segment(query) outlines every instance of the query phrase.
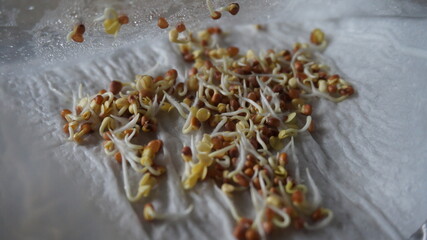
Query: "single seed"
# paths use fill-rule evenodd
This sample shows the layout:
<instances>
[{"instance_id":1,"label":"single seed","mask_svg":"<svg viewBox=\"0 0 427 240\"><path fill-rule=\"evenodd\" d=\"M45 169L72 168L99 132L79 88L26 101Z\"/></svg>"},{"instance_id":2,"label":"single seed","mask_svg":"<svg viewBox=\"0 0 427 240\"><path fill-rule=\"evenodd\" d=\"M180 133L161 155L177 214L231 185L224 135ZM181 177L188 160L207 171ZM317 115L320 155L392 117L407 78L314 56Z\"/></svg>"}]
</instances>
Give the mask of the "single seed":
<instances>
[{"instance_id":1,"label":"single seed","mask_svg":"<svg viewBox=\"0 0 427 240\"><path fill-rule=\"evenodd\" d=\"M157 24L159 28L164 29L168 28L169 27L169 23L167 21L164 17L160 17L158 20Z\"/></svg>"},{"instance_id":2,"label":"single seed","mask_svg":"<svg viewBox=\"0 0 427 240\"><path fill-rule=\"evenodd\" d=\"M245 240L245 233L247 228L243 226L240 224L239 224L234 228L233 235L237 240Z\"/></svg>"},{"instance_id":3,"label":"single seed","mask_svg":"<svg viewBox=\"0 0 427 240\"><path fill-rule=\"evenodd\" d=\"M289 97L292 99L299 98L300 92L299 90L295 89L290 89L288 92Z\"/></svg>"},{"instance_id":4,"label":"single seed","mask_svg":"<svg viewBox=\"0 0 427 240\"><path fill-rule=\"evenodd\" d=\"M252 168L247 168L244 170L244 174L247 176L251 178L253 176L254 172Z\"/></svg>"},{"instance_id":5,"label":"single seed","mask_svg":"<svg viewBox=\"0 0 427 240\"><path fill-rule=\"evenodd\" d=\"M293 193L292 194L291 198L293 203L295 204L299 204L303 202L303 195L302 191L298 190L297 190Z\"/></svg>"},{"instance_id":6,"label":"single seed","mask_svg":"<svg viewBox=\"0 0 427 240\"><path fill-rule=\"evenodd\" d=\"M212 95L211 99L211 103L215 105L218 105L222 100L222 96L223 98L222 94L221 94L217 92L216 92Z\"/></svg>"},{"instance_id":7,"label":"single seed","mask_svg":"<svg viewBox=\"0 0 427 240\"><path fill-rule=\"evenodd\" d=\"M96 104L101 105L103 103L104 99L101 95L97 95L94 100L95 100Z\"/></svg>"},{"instance_id":8,"label":"single seed","mask_svg":"<svg viewBox=\"0 0 427 240\"><path fill-rule=\"evenodd\" d=\"M227 48L227 52L230 57L234 57L234 56L238 55L239 52L239 48L232 46Z\"/></svg>"},{"instance_id":9,"label":"single seed","mask_svg":"<svg viewBox=\"0 0 427 240\"><path fill-rule=\"evenodd\" d=\"M220 12L216 11L215 11L211 14L211 18L214 20L217 20L221 18L222 14Z\"/></svg>"},{"instance_id":10,"label":"single seed","mask_svg":"<svg viewBox=\"0 0 427 240\"><path fill-rule=\"evenodd\" d=\"M180 23L176 26L176 30L180 33L185 31L186 29L186 27L184 23Z\"/></svg>"},{"instance_id":11,"label":"single seed","mask_svg":"<svg viewBox=\"0 0 427 240\"><path fill-rule=\"evenodd\" d=\"M121 90L123 86L121 82L119 81L115 81L115 80L111 82L110 85L110 93L111 91L114 95L118 94Z\"/></svg>"},{"instance_id":12,"label":"single seed","mask_svg":"<svg viewBox=\"0 0 427 240\"><path fill-rule=\"evenodd\" d=\"M267 125L272 127L276 127L276 128L280 126L280 120L274 117L268 117L266 121L266 123Z\"/></svg>"},{"instance_id":13,"label":"single seed","mask_svg":"<svg viewBox=\"0 0 427 240\"><path fill-rule=\"evenodd\" d=\"M325 38L324 33L319 29L315 29L311 32L310 39L311 43L316 44L314 45L319 45L324 42Z\"/></svg>"},{"instance_id":14,"label":"single seed","mask_svg":"<svg viewBox=\"0 0 427 240\"><path fill-rule=\"evenodd\" d=\"M259 240L260 238L259 233L254 229L251 228L247 230L245 234L245 236L246 240Z\"/></svg>"},{"instance_id":15,"label":"single seed","mask_svg":"<svg viewBox=\"0 0 427 240\"><path fill-rule=\"evenodd\" d=\"M158 140L153 140L148 143L147 147L152 150L153 154L154 153L160 152L159 151L162 147L163 146L163 142L161 140L157 139Z\"/></svg>"},{"instance_id":16,"label":"single seed","mask_svg":"<svg viewBox=\"0 0 427 240\"><path fill-rule=\"evenodd\" d=\"M237 3L232 3L228 5L227 8L228 12L233 15L235 15L239 12L240 8L239 4Z\"/></svg>"},{"instance_id":17,"label":"single seed","mask_svg":"<svg viewBox=\"0 0 427 240\"><path fill-rule=\"evenodd\" d=\"M196 114L196 118L201 122L205 122L206 121L210 118L211 114L211 113L208 109L204 108L200 108L197 112Z\"/></svg>"},{"instance_id":18,"label":"single seed","mask_svg":"<svg viewBox=\"0 0 427 240\"><path fill-rule=\"evenodd\" d=\"M125 15L121 15L123 16L118 17L118 19L117 19L119 23L123 25L124 24L128 24L129 22L129 17Z\"/></svg>"},{"instance_id":19,"label":"single seed","mask_svg":"<svg viewBox=\"0 0 427 240\"><path fill-rule=\"evenodd\" d=\"M115 160L120 164L122 163L122 156L120 152L117 152L114 156Z\"/></svg>"},{"instance_id":20,"label":"single seed","mask_svg":"<svg viewBox=\"0 0 427 240\"><path fill-rule=\"evenodd\" d=\"M233 181L243 187L247 187L249 186L249 182L248 181L243 175L239 174L238 174L233 177Z\"/></svg>"},{"instance_id":21,"label":"single seed","mask_svg":"<svg viewBox=\"0 0 427 240\"><path fill-rule=\"evenodd\" d=\"M67 124L64 124L63 129L64 133L69 134L69 123L65 123Z\"/></svg>"},{"instance_id":22,"label":"single seed","mask_svg":"<svg viewBox=\"0 0 427 240\"><path fill-rule=\"evenodd\" d=\"M327 89L328 93L333 93L337 92L337 88L336 85L328 85Z\"/></svg>"},{"instance_id":23,"label":"single seed","mask_svg":"<svg viewBox=\"0 0 427 240\"><path fill-rule=\"evenodd\" d=\"M176 80L178 75L177 70L173 69L171 69L167 71L165 75L165 79L170 80Z\"/></svg>"},{"instance_id":24,"label":"single seed","mask_svg":"<svg viewBox=\"0 0 427 240\"><path fill-rule=\"evenodd\" d=\"M302 72L304 70L304 66L302 62L300 61L295 61L294 66L296 71L298 72Z\"/></svg>"},{"instance_id":25,"label":"single seed","mask_svg":"<svg viewBox=\"0 0 427 240\"><path fill-rule=\"evenodd\" d=\"M228 155L232 158L237 158L239 156L239 152L237 147L234 147L228 151Z\"/></svg>"},{"instance_id":26,"label":"single seed","mask_svg":"<svg viewBox=\"0 0 427 240\"><path fill-rule=\"evenodd\" d=\"M303 105L302 105L301 109L301 113L305 115L311 115L312 113L312 106L309 104L305 104Z\"/></svg>"},{"instance_id":27,"label":"single seed","mask_svg":"<svg viewBox=\"0 0 427 240\"><path fill-rule=\"evenodd\" d=\"M272 230L273 232L274 227L273 223L270 221L265 221L267 222L263 222L262 227L263 225L263 229L267 235L271 234Z\"/></svg>"},{"instance_id":28,"label":"single seed","mask_svg":"<svg viewBox=\"0 0 427 240\"><path fill-rule=\"evenodd\" d=\"M80 24L76 27L76 31L74 31L78 34L80 34L80 35L85 33L85 25L81 24Z\"/></svg>"},{"instance_id":29,"label":"single seed","mask_svg":"<svg viewBox=\"0 0 427 240\"><path fill-rule=\"evenodd\" d=\"M250 92L247 97L248 98L256 102L258 99L258 97L256 93L254 92Z\"/></svg>"},{"instance_id":30,"label":"single seed","mask_svg":"<svg viewBox=\"0 0 427 240\"><path fill-rule=\"evenodd\" d=\"M65 120L66 120L66 116L72 113L69 109L63 109L61 112L61 117Z\"/></svg>"},{"instance_id":31,"label":"single seed","mask_svg":"<svg viewBox=\"0 0 427 240\"><path fill-rule=\"evenodd\" d=\"M279 161L279 165L284 166L288 163L288 158L287 153L284 152L279 154L279 159L278 157Z\"/></svg>"},{"instance_id":32,"label":"single seed","mask_svg":"<svg viewBox=\"0 0 427 240\"><path fill-rule=\"evenodd\" d=\"M236 124L232 121L230 120L229 119L225 125L225 129L228 131L235 131L236 129Z\"/></svg>"},{"instance_id":33,"label":"single seed","mask_svg":"<svg viewBox=\"0 0 427 240\"><path fill-rule=\"evenodd\" d=\"M188 156L192 156L192 152L190 147L188 146L184 146L186 147L183 147L182 151L181 151L183 155Z\"/></svg>"}]
</instances>

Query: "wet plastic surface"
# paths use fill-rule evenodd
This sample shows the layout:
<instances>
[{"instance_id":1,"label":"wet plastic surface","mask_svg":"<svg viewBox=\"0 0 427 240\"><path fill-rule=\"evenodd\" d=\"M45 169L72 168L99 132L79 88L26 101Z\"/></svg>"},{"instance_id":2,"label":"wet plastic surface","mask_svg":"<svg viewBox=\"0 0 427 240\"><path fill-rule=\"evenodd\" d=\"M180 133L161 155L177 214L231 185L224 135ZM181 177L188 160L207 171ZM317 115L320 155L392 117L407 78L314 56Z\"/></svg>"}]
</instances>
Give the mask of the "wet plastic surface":
<instances>
[{"instance_id":1,"label":"wet plastic surface","mask_svg":"<svg viewBox=\"0 0 427 240\"><path fill-rule=\"evenodd\" d=\"M161 31L155 27L146 12L133 7L128 16L142 16L140 20L127 26L117 39L103 36L98 25L87 36L87 42L80 45L65 42L65 36L76 19L63 13L72 10L78 2L39 1L30 5L23 1L1 1L0 13L0 64L0 191L0 239L132 239L147 236L158 239L174 236L181 239L198 238L216 239L219 235L231 239L231 219L219 195L206 183L195 190L196 194L186 195L179 191L175 180L180 168L173 160L183 138L174 136L178 127L161 124L165 131L160 137L164 139L176 139L167 144L164 161L169 161L172 167L167 177L153 197L164 210L171 212L182 210L191 202L198 209L186 221L157 223L149 225L139 220L142 204L129 205L122 190L120 171L113 161L104 156L98 144L80 146L67 142L61 130L60 110L70 104L52 89L68 94L83 83L88 91L104 88L111 79L132 80L135 73L145 73L157 64L154 72L176 67L182 74L184 67ZM427 162L426 85L424 70L427 66L426 31L419 31L427 26L426 5L420 2L373 1L299 1L271 2L261 9L263 2L247 1L250 7L246 13L243 0L241 13L234 18L237 22L280 22L268 26L268 36L259 35L251 26L240 27L230 40L254 49L280 48L296 40L304 40L312 28L321 26L331 39L329 49L324 53L355 86L358 94L346 102L334 104L321 100L315 117L320 123L317 133L300 140L299 150L304 164L309 167L322 192L325 204L334 210L337 219L330 226L318 232L294 233L289 231L279 232L273 237L280 239L284 234L291 239L408 239L427 218ZM208 10L196 6L185 11L180 1L175 1L177 11L167 7L157 12L171 14L171 21L200 19L200 23L189 20L195 26L215 23L200 16ZM91 20L96 14L88 10L104 8L104 2L80 1L90 7L81 15ZM146 6L159 3L147 1ZM188 14L198 8L194 16ZM226 24L230 17L221 22Z\"/></svg>"}]
</instances>

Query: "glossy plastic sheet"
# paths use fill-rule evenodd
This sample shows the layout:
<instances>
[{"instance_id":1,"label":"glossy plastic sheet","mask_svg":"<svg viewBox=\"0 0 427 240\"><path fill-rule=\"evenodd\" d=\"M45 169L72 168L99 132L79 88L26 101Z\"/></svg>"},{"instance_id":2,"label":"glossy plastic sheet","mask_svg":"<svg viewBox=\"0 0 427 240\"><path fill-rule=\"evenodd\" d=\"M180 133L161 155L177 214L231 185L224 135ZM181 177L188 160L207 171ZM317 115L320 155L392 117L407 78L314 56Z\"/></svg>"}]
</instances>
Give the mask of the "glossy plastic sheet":
<instances>
[{"instance_id":1,"label":"glossy plastic sheet","mask_svg":"<svg viewBox=\"0 0 427 240\"><path fill-rule=\"evenodd\" d=\"M160 161L169 166L167 175L149 198L136 204L130 204L124 195L120 167L103 153L99 139L93 138L89 144L81 146L65 141L59 111L71 105L69 97L82 83L86 92L91 93L108 86L109 80L131 81L135 74L158 74L172 67L178 69L180 76L184 76L185 66L173 46L168 43L166 33L152 27L158 13L170 15L173 21L198 19L199 23L188 21L195 28L216 23L202 16L207 10L197 7L183 8L194 3L175 1L155 8L152 21L136 7L128 12L129 16L143 16L149 19L140 20L147 30L136 23L127 26L116 39L103 36L99 29L87 34L87 42L80 45L65 42L65 35L75 19L64 14L76 5L87 6L80 16L91 20L96 14L91 9L102 11L106 4L101 2L50 2L31 7L26 3L7 1L1 4L2 45L0 89L0 227L0 239L139 239L143 238L158 239L176 238L181 239L232 239L232 219L222 197L210 183L203 183L188 194L180 188L178 180L182 170L178 153L183 144L189 144L189 138L180 134L182 120L172 124L164 119L160 121L158 137L164 140L165 146ZM309 168L322 193L323 203L334 211L335 219L327 228L312 232L277 231L272 239L408 239L427 218L426 156L427 116L425 90L427 86L424 74L427 56L425 25L426 5L418 2L378 1L290 1L282 2L242 1L240 15L222 20L224 30L232 33L225 41L238 44L243 49L265 50L271 48L285 48L295 41L306 41L312 28L321 27L331 41L324 58L356 86L357 95L338 105L321 99L315 106L316 133L312 136L306 134L297 140L297 147L302 167ZM142 205L152 200L159 212L181 212L192 203L196 208L187 218L176 221L162 221L149 224L142 219ZM250 25L241 24L270 22L264 31L257 31ZM39 16L31 24L26 17L26 12ZM136 2L121 2L120 6L141 6ZM234 19L238 20L236 24L226 23ZM240 213L250 215L243 207ZM147 1L146 6L159 3Z\"/></svg>"}]
</instances>

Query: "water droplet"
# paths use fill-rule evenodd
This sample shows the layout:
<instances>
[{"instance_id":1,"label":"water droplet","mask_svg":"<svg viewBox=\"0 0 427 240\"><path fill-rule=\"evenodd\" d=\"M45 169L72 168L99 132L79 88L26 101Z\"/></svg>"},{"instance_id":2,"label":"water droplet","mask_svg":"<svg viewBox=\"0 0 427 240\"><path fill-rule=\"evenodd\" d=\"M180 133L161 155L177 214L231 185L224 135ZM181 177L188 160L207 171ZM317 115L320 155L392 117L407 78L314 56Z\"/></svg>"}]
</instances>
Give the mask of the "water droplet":
<instances>
[{"instance_id":1,"label":"water droplet","mask_svg":"<svg viewBox=\"0 0 427 240\"><path fill-rule=\"evenodd\" d=\"M34 10L36 8L33 6L29 6L28 9L30 11Z\"/></svg>"}]
</instances>

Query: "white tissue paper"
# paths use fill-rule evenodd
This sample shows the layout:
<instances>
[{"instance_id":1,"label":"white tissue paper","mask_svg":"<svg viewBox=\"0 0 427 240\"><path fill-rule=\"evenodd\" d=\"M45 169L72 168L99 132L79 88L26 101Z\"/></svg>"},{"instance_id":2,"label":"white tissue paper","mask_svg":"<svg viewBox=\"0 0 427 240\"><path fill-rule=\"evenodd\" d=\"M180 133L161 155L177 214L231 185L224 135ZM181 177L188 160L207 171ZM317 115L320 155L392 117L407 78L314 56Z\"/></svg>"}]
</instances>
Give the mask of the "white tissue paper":
<instances>
[{"instance_id":1,"label":"white tissue paper","mask_svg":"<svg viewBox=\"0 0 427 240\"><path fill-rule=\"evenodd\" d=\"M102 10L108 3L60 1L55 4L49 3L33 27L19 32L19 15L28 10L15 8L16 15L2 20L3 31L13 38L14 32L22 34L22 39L10 43L4 38L0 86L0 239L233 239L232 232L234 223L224 199L212 183L204 182L190 191L183 191L179 181L183 168L179 154L183 145L189 145L190 138L181 134L182 120L160 118L158 134L154 137L164 140L163 152L157 159L167 167L167 173L149 197L132 205L125 197L120 167L114 160L103 153L100 138L93 136L88 144L80 145L67 141L62 129L61 109L71 107L71 97L81 83L86 93L91 94L108 86L111 80L133 81L135 74L160 74L171 68L177 69L181 80L187 68L174 46L168 43L166 31L151 27L144 28L139 25L154 25L158 15L165 14L175 21L198 18L201 22L189 21L188 28L199 29L217 24L202 16L207 10L203 8L195 9L203 4L190 1L177 1L151 13L154 17L130 23L115 40L95 31L88 33L85 44L65 43L65 35L74 22L69 15L62 14L78 3ZM289 48L294 41L307 41L311 30L318 27L326 33L330 44L324 54L326 60L356 88L356 95L339 104L317 99L313 101L316 132L298 137L296 147L302 169L308 168L321 192L324 206L334 210L334 220L324 229L313 231L276 230L270 239L408 239L427 218L427 122L427 102L424 70L427 66L426 27L427 5L418 1L305 1L240 1L241 11L237 16L221 20L222 29L230 34L225 41L244 49L264 50ZM142 208L145 202L153 202L158 211L164 213L180 213L192 204L195 208L187 217L174 221L159 221L150 223L143 220ZM97 15L80 6L81 16L87 22L90 17ZM142 11L127 9L129 16L145 16ZM263 31L256 30L251 23L268 23ZM240 214L250 216L249 208L239 207ZM119 6L139 6L140 2L129 1ZM192 5L193 16L181 9ZM2 10L3 17L9 5L5 4ZM147 0L146 7L157 2ZM25 37L32 45L25 45Z\"/></svg>"}]
</instances>

